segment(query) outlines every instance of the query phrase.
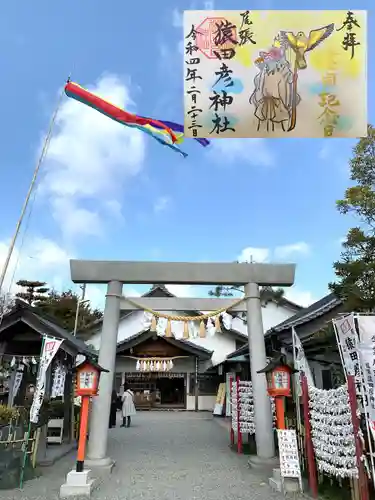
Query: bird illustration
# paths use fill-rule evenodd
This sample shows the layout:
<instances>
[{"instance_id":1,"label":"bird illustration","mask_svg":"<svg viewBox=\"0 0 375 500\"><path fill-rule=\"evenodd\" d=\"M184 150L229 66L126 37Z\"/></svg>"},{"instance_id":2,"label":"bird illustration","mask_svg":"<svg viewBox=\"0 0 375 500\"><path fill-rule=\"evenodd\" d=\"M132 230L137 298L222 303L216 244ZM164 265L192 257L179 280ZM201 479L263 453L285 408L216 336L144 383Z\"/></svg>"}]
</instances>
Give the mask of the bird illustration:
<instances>
[{"instance_id":1,"label":"bird illustration","mask_svg":"<svg viewBox=\"0 0 375 500\"><path fill-rule=\"evenodd\" d=\"M295 65L297 69L301 70L306 68L307 64L305 56L305 53L314 49L322 42L331 35L334 30L334 25L333 23L318 29L311 30L308 37L300 30L296 35L292 32L280 31L280 38L287 43L296 55Z\"/></svg>"}]
</instances>

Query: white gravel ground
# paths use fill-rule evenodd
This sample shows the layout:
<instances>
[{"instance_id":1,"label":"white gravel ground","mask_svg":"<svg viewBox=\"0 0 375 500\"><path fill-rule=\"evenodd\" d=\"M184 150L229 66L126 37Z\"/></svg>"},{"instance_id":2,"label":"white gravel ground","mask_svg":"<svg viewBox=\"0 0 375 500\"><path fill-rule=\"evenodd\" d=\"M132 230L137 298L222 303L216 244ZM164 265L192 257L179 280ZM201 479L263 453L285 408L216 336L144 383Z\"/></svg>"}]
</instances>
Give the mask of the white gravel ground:
<instances>
[{"instance_id":1,"label":"white gravel ground","mask_svg":"<svg viewBox=\"0 0 375 500\"><path fill-rule=\"evenodd\" d=\"M139 412L133 420L133 426L129 428L116 427L110 430L109 447L109 455L117 461L112 475L101 481L91 498L101 500L282 500L283 496L272 491L262 476L249 469L246 456L238 455L228 448L229 438L227 431L215 421L209 413L166 412ZM1 500L57 500L60 486L65 480L66 474L74 465L76 457L72 454L60 460L52 467L43 469L43 476L25 483L23 491L0 491Z\"/></svg>"}]
</instances>

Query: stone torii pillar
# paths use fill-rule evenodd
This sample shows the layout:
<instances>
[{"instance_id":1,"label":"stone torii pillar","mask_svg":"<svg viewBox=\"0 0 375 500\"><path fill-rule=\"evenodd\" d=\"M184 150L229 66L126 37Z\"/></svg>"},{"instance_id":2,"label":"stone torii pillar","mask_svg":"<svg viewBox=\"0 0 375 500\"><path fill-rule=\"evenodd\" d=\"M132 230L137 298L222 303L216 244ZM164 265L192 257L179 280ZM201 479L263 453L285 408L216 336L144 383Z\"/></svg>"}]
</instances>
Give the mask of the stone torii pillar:
<instances>
[{"instance_id":1,"label":"stone torii pillar","mask_svg":"<svg viewBox=\"0 0 375 500\"><path fill-rule=\"evenodd\" d=\"M244 286L247 301L232 308L232 312L246 312L252 381L254 397L257 456L260 461L272 459L275 454L271 405L266 388L266 379L264 374L256 373L266 366L266 357L259 286L291 286L294 282L295 264L286 264L206 263L94 261L70 260L72 282L80 283L108 284L99 356L99 364L110 372L101 375L99 394L94 400L91 423L91 437L88 449L88 467L95 469L111 470L114 463L107 453L107 446L110 403L115 365L119 316L120 309L127 310L134 310L134 305L121 296L122 284L160 284L231 285ZM142 297L132 299L144 306L154 310L171 311L195 310L206 311L214 311L231 305L235 300L206 298L201 299L187 298L150 298Z\"/></svg>"},{"instance_id":2,"label":"stone torii pillar","mask_svg":"<svg viewBox=\"0 0 375 500\"><path fill-rule=\"evenodd\" d=\"M99 467L111 471L114 464L113 460L107 456L108 429L115 368L120 308L120 303L122 292L122 283L113 280L108 283L103 319L101 335L101 339L98 362L100 366L108 366L109 373L102 372L100 377L99 388L99 395L93 398L90 422L90 434L91 438L88 442L87 455L85 462L87 468L94 467Z\"/></svg>"}]
</instances>

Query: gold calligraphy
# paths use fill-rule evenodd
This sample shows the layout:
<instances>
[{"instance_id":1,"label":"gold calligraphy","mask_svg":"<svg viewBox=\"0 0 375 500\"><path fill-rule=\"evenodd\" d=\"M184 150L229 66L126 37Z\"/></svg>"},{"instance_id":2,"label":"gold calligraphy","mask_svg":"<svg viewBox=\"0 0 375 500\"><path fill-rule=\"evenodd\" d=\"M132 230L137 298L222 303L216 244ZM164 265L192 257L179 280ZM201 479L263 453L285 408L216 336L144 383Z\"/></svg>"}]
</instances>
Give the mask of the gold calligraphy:
<instances>
[{"instance_id":1,"label":"gold calligraphy","mask_svg":"<svg viewBox=\"0 0 375 500\"><path fill-rule=\"evenodd\" d=\"M333 91L333 89L336 85L337 81L337 66L335 57L332 56L330 65L322 77L322 83L323 89L321 93L319 93L319 105L322 109L318 119L323 127L324 133L324 137L332 137L340 116L339 112L340 110L340 101L337 96Z\"/></svg>"}]
</instances>

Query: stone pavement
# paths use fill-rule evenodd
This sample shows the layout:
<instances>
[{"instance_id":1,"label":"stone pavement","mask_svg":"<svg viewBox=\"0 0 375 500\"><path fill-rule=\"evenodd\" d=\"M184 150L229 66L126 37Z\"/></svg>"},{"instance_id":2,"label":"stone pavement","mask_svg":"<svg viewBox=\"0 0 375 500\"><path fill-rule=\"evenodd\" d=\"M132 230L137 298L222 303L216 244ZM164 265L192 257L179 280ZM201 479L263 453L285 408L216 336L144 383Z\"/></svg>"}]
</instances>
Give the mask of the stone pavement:
<instances>
[{"instance_id":1,"label":"stone pavement","mask_svg":"<svg viewBox=\"0 0 375 500\"><path fill-rule=\"evenodd\" d=\"M229 438L227 430L216 422L210 413L167 412L138 412L134 419L133 427L127 428L115 428L110 431L109 449L111 457L116 460L116 465L111 476L102 480L91 497L96 500L205 500L281 500L283 496L271 490L263 477L247 468L247 456L238 455L228 448ZM59 498L58 494L60 486L65 480L66 474L74 464L75 456L72 454L58 461L53 468L43 469L43 476L26 483L23 491L0 491L1 500L54 500Z\"/></svg>"}]
</instances>

